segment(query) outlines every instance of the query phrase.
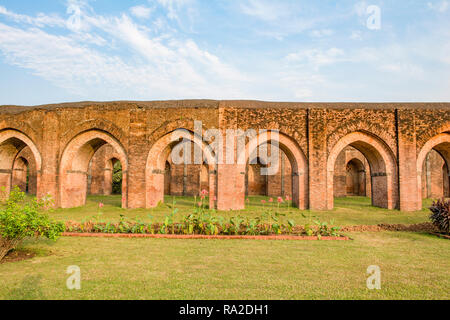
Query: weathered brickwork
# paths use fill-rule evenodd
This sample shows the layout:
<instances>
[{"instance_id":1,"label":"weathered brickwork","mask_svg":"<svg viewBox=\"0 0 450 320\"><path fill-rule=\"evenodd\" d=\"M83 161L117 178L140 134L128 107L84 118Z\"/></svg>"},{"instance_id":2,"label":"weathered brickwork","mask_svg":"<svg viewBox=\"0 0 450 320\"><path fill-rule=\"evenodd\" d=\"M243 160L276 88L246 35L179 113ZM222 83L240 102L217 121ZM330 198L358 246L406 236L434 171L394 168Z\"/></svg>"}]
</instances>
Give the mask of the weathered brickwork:
<instances>
[{"instance_id":1,"label":"weathered brickwork","mask_svg":"<svg viewBox=\"0 0 450 320\"><path fill-rule=\"evenodd\" d=\"M0 106L0 185L10 189L14 184L40 196L50 194L60 208L84 205L88 192L108 195L111 191L111 173L113 161L120 161L123 169L122 206L126 208L154 207L163 199L164 194L197 195L203 188L210 191L210 205L222 210L241 209L245 206L245 194L290 195L299 209L332 209L335 196L358 195L371 196L374 205L391 209L414 210L421 208L423 196L448 196L448 169L450 162L450 103L394 104L352 104L276 103L252 101L226 101L194 100L190 101L77 103L30 107ZM235 164L214 164L213 158L207 158L203 165L173 165L168 157L176 142L171 141L171 133L177 129L186 129L194 137L194 121L201 121L203 134L210 129L216 129L225 135L228 129L253 130L279 130L279 136L259 134L256 139L260 145L277 139L282 153L281 169L275 176L261 177L257 168L239 163L248 163L248 157ZM242 156L236 152L236 141L224 139L223 148L233 147L235 160ZM194 142L205 149L211 141L203 142ZM251 153L252 141L247 140L247 154Z\"/></svg>"}]
</instances>

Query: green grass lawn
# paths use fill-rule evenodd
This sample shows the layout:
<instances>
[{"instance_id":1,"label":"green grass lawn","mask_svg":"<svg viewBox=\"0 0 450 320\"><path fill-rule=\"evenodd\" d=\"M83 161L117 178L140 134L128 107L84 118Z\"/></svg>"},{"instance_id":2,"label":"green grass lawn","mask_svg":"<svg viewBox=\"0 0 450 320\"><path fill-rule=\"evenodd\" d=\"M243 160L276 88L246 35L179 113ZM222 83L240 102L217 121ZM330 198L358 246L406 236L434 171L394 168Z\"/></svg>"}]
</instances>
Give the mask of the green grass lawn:
<instances>
[{"instance_id":1,"label":"green grass lawn","mask_svg":"<svg viewBox=\"0 0 450 320\"><path fill-rule=\"evenodd\" d=\"M19 250L33 252L37 256L27 261L0 263L0 299L239 299L450 299L450 241L422 233L390 232L372 233L351 233L352 241L266 241L244 240L189 240L102 238L74 238L64 237L55 242L44 240L26 241ZM427 221L429 213L426 209L416 212L391 211L370 206L370 198L356 198L336 199L336 208L332 211L320 212L300 211L284 205L279 209L300 224L308 222L301 214L317 216L322 220L334 220L337 226L386 223L418 223ZM161 221L170 210L165 204L152 210L125 210L120 208L121 196L89 197L86 207L70 209L58 209L51 213L52 217L61 221L70 220L81 221L90 219L98 213L98 202L106 204L101 211L103 220L118 220L121 214L133 218L138 216L145 219L149 213L155 217L154 221ZM67 268L73 265L80 266L82 274L82 291L71 291L66 288ZM366 289L367 269L371 264L380 266L382 274L382 289L374 291ZM262 197L252 197L247 209L237 212L217 212L226 218L233 215L252 216L260 215L264 210L261 203ZM193 210L194 200L190 198L176 198L179 210L178 219Z\"/></svg>"},{"instance_id":2,"label":"green grass lawn","mask_svg":"<svg viewBox=\"0 0 450 320\"><path fill-rule=\"evenodd\" d=\"M390 210L372 207L370 198L360 197L351 197L347 198L339 198L335 200L335 209L331 211L301 211L295 208L290 207L285 203L281 205L279 211L286 214L286 219L293 219L297 224L302 225L308 222L310 216L319 218L320 220L329 222L333 220L335 225L341 226L356 225L374 225L382 223L397 224L410 224L426 222L428 220L429 212L426 208L431 204L431 200L424 200L424 210L413 212L401 212L397 210ZM154 217L153 222L163 222L165 217L171 210L168 206L163 204L156 208L152 209L137 209L129 210L121 208L121 195L115 196L88 196L87 205L83 207L68 209L58 209L51 213L52 218L61 221L65 221L70 220L80 222L87 220L92 220L92 217L101 213L101 219L107 221L118 221L121 214L131 219L138 217L144 221L149 221L148 214ZM241 215L245 217L255 217L261 215L266 209L271 208L278 211L277 204L269 205L270 204L263 205L260 200L268 200L268 197L249 197L250 202L245 210L224 212L220 211L215 214L228 218L232 216ZM184 197L175 197L176 205L180 211L175 220L180 221L182 217L193 211L195 201L194 198ZM166 203L172 204L173 197L166 197ZM100 210L98 205L101 201L105 206Z\"/></svg>"},{"instance_id":3,"label":"green grass lawn","mask_svg":"<svg viewBox=\"0 0 450 320\"><path fill-rule=\"evenodd\" d=\"M24 247L39 254L35 258L26 261L0 264L0 298L5 299L323 299L450 299L450 242L426 234L381 232L351 234L355 241L276 241L220 240L111 239L93 238L62 238L55 243L43 240L25 242ZM81 268L82 288L79 292L66 289L66 268L74 264ZM371 291L366 288L367 270L369 265L377 265L381 268L382 290Z\"/></svg>"}]
</instances>

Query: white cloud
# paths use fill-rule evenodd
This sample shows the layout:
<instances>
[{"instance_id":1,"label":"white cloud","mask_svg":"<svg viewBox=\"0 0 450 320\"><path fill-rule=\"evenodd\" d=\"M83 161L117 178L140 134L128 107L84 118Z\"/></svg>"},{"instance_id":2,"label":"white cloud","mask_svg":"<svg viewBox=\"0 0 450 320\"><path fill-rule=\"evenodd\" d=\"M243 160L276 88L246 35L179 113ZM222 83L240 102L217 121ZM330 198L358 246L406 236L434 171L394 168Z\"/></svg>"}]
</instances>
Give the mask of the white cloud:
<instances>
[{"instance_id":1,"label":"white cloud","mask_svg":"<svg viewBox=\"0 0 450 320\"><path fill-rule=\"evenodd\" d=\"M147 19L149 18L153 10L153 9L142 5L138 5L130 8L130 11L132 15L138 18Z\"/></svg>"},{"instance_id":2,"label":"white cloud","mask_svg":"<svg viewBox=\"0 0 450 320\"><path fill-rule=\"evenodd\" d=\"M158 3L168 11L168 18L172 20L178 20L179 18L178 12L193 3L193 0L156 0Z\"/></svg>"},{"instance_id":3,"label":"white cloud","mask_svg":"<svg viewBox=\"0 0 450 320\"><path fill-rule=\"evenodd\" d=\"M300 34L306 31L314 28L318 25L324 25L330 22L330 16L311 16L304 7L306 4L299 1L282 1L260 0L240 0L236 6L240 13L258 20L267 25L261 26L255 31L258 35L282 40L289 35L293 35ZM324 28L311 31L310 35L314 37L323 37L330 34L333 30Z\"/></svg>"},{"instance_id":4,"label":"white cloud","mask_svg":"<svg viewBox=\"0 0 450 320\"><path fill-rule=\"evenodd\" d=\"M32 17L25 15L17 14L8 10L4 7L0 5L0 15L3 15L17 23L24 23L40 27L48 26L53 27L58 26L56 27L61 27L65 26L65 20L57 15L47 15L40 12L36 17Z\"/></svg>"},{"instance_id":5,"label":"white cloud","mask_svg":"<svg viewBox=\"0 0 450 320\"><path fill-rule=\"evenodd\" d=\"M241 3L241 11L245 14L266 21L274 21L278 20L283 17L290 16L291 12L288 7L282 4L275 1L255 0L250 0Z\"/></svg>"},{"instance_id":6,"label":"white cloud","mask_svg":"<svg viewBox=\"0 0 450 320\"><path fill-rule=\"evenodd\" d=\"M286 56L286 60L289 62L297 63L310 66L317 70L319 67L336 63L342 61L344 55L344 51L340 49L336 48L331 48L327 50L315 49L311 49L303 50L298 52L292 53Z\"/></svg>"},{"instance_id":7,"label":"white cloud","mask_svg":"<svg viewBox=\"0 0 450 320\"><path fill-rule=\"evenodd\" d=\"M100 16L84 11L82 17L83 29L67 35L56 35L38 28L15 27L0 23L0 48L9 63L32 71L32 73L74 93L89 98L101 95L115 97L120 94L140 98L179 98L243 96L240 88L245 86L246 76L207 51L202 49L192 40L178 39L170 35L158 36L151 36L148 28L137 24L125 13L120 17L108 17ZM98 46L103 46L111 42L121 43L134 55L125 59L122 52L103 52L88 46L89 42Z\"/></svg>"},{"instance_id":8,"label":"white cloud","mask_svg":"<svg viewBox=\"0 0 450 320\"><path fill-rule=\"evenodd\" d=\"M446 12L450 7L450 2L445 0L438 3L434 3L430 2L427 3L428 8L439 12L442 13Z\"/></svg>"},{"instance_id":9,"label":"white cloud","mask_svg":"<svg viewBox=\"0 0 450 320\"><path fill-rule=\"evenodd\" d=\"M351 36L350 34L350 39L355 40L362 40L362 32L360 31L352 31Z\"/></svg>"},{"instance_id":10,"label":"white cloud","mask_svg":"<svg viewBox=\"0 0 450 320\"><path fill-rule=\"evenodd\" d=\"M311 31L311 36L317 38L329 37L330 36L334 34L334 31L330 29L318 29L320 30L315 30Z\"/></svg>"}]
</instances>

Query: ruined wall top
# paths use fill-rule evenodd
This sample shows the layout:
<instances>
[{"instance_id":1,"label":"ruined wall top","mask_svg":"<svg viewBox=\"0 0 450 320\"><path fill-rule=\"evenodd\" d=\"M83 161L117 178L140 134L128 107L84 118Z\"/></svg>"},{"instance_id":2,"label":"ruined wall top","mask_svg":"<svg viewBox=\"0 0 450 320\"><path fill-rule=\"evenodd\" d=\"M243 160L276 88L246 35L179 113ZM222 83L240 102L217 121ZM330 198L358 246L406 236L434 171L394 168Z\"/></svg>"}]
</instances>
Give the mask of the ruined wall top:
<instances>
[{"instance_id":1,"label":"ruined wall top","mask_svg":"<svg viewBox=\"0 0 450 320\"><path fill-rule=\"evenodd\" d=\"M450 110L450 102L432 103L423 102L419 103L349 103L345 102L341 103L318 103L312 102L308 103L298 102L272 102L248 100L168 100L166 101L123 101L101 102L90 102L92 101L51 104L34 106L22 106L8 105L0 106L0 114L17 114L34 110L53 111L51 110L90 108L104 108L110 110L119 110L132 108L153 109L184 108L247 108L260 109L269 108L274 109L278 108L283 109L366 109L370 110L403 109L407 109L418 110L422 109L435 110Z\"/></svg>"}]
</instances>

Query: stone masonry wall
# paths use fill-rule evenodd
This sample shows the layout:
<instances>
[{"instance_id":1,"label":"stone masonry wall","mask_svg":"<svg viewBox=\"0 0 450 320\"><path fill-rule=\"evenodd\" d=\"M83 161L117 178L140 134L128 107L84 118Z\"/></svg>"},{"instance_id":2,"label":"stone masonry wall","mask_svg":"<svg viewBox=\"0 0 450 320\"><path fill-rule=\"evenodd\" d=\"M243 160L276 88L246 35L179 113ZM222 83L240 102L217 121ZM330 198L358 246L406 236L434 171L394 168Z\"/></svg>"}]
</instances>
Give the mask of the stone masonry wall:
<instances>
[{"instance_id":1,"label":"stone masonry wall","mask_svg":"<svg viewBox=\"0 0 450 320\"><path fill-rule=\"evenodd\" d=\"M97 103L93 102L61 104L34 107L0 106L0 185L10 188L14 182L15 158L26 148L36 164L36 192L38 196L49 194L56 200L56 205L66 207L82 205L91 179L91 191L108 192L96 186L96 177L104 176L94 167L101 162L92 157L105 145L113 148L124 169L124 184L122 205L127 208L148 207L152 194L169 188L164 183L166 173L164 156L173 145L164 142L173 131L181 128L194 132L195 121L201 121L201 130L216 129L225 135L227 129L280 130L281 147L286 155L286 168L294 164L285 178L271 177L267 182L274 195L290 189L296 203L318 210L333 208L333 196L339 192L335 178L344 176L335 169L340 160L339 154L349 146L359 151L366 160L365 167L370 167L370 178L374 205L393 209L416 210L421 207L423 162L428 152L436 150L448 166L450 158L450 103L386 104L365 104L277 103L253 101L229 101L192 100L188 101L126 102ZM208 186L215 200L213 205L223 210L244 208L246 185L245 180L246 168L238 164L220 164L203 169L201 165L185 168L171 168L170 193L196 194L202 185ZM233 140L224 141L223 147L232 146ZM443 189L448 182L441 172ZM429 195L439 195L433 191Z\"/></svg>"}]
</instances>

